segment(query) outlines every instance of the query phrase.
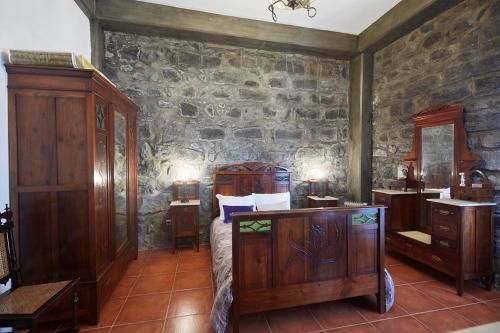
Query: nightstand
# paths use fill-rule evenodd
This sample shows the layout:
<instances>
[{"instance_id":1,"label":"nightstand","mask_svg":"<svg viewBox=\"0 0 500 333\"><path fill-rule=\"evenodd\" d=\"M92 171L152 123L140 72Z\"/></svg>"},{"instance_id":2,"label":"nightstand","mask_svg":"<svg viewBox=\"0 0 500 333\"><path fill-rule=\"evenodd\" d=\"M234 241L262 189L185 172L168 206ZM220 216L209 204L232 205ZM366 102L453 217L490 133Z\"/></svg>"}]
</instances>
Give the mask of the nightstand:
<instances>
[{"instance_id":1,"label":"nightstand","mask_svg":"<svg viewBox=\"0 0 500 333\"><path fill-rule=\"evenodd\" d=\"M171 252L175 253L177 238L184 237L193 237L196 243L197 251L199 251L199 216L200 200L191 200L184 203L180 201L174 201L170 204L170 208L172 229L172 244L173 248Z\"/></svg>"},{"instance_id":2,"label":"nightstand","mask_svg":"<svg viewBox=\"0 0 500 333\"><path fill-rule=\"evenodd\" d=\"M337 207L338 205L338 198L333 197L329 196L322 197L314 196L308 196L308 208L312 208L331 207Z\"/></svg>"}]
</instances>

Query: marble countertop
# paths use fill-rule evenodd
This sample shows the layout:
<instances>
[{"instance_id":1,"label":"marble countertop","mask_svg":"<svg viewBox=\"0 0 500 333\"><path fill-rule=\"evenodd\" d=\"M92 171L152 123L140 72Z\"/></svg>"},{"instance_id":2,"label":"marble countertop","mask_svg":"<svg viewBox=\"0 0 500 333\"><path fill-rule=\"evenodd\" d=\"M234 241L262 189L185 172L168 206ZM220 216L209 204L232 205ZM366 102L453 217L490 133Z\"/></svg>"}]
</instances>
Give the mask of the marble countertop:
<instances>
[{"instance_id":1,"label":"marble countertop","mask_svg":"<svg viewBox=\"0 0 500 333\"><path fill-rule=\"evenodd\" d=\"M496 204L497 203L487 202L477 202L461 200L453 199L427 199L427 201L433 202L450 205L464 207L486 206L495 206Z\"/></svg>"},{"instance_id":2,"label":"marble countertop","mask_svg":"<svg viewBox=\"0 0 500 333\"><path fill-rule=\"evenodd\" d=\"M413 190L409 191L398 190L386 189L373 189L372 192L374 192L392 195L403 195L416 194L417 192ZM441 191L437 190L425 190L420 193L422 193L426 194L427 193L441 193Z\"/></svg>"},{"instance_id":3,"label":"marble countertop","mask_svg":"<svg viewBox=\"0 0 500 333\"><path fill-rule=\"evenodd\" d=\"M200 205L200 200L190 200L190 201L183 203L185 202L177 201L172 201L170 204L170 206L195 206Z\"/></svg>"},{"instance_id":4,"label":"marble countertop","mask_svg":"<svg viewBox=\"0 0 500 333\"><path fill-rule=\"evenodd\" d=\"M319 201L323 200L327 201L325 200L338 200L338 198L330 196L321 197L315 196L309 196L306 198L309 198L313 200L319 200Z\"/></svg>"}]
</instances>

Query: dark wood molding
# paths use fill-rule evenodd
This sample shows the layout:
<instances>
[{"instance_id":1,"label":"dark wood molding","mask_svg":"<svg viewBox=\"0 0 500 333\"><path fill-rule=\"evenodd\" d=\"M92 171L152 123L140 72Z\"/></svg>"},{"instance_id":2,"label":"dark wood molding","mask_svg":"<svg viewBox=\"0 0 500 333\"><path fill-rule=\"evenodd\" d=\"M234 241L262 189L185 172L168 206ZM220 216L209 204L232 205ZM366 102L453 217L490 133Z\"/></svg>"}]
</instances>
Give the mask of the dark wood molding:
<instances>
[{"instance_id":1,"label":"dark wood molding","mask_svg":"<svg viewBox=\"0 0 500 333\"><path fill-rule=\"evenodd\" d=\"M371 202L371 170L372 152L371 139L372 127L371 123L372 103L373 60L373 54L369 53L363 53L351 60L350 67L350 89L349 96L350 100L349 119L349 166L348 189L355 201Z\"/></svg>"},{"instance_id":2,"label":"dark wood molding","mask_svg":"<svg viewBox=\"0 0 500 333\"><path fill-rule=\"evenodd\" d=\"M463 1L464 0L403 0L366 29L359 35L358 51L363 52L375 52L383 48L416 28L447 10Z\"/></svg>"},{"instance_id":3,"label":"dark wood molding","mask_svg":"<svg viewBox=\"0 0 500 333\"><path fill-rule=\"evenodd\" d=\"M98 70L102 71L104 66L105 42L104 35L104 31L98 19L94 18L90 20L91 42L91 62Z\"/></svg>"},{"instance_id":4,"label":"dark wood molding","mask_svg":"<svg viewBox=\"0 0 500 333\"><path fill-rule=\"evenodd\" d=\"M86 16L90 19L89 20L97 18L96 17L96 1L98 0L74 0L75 2Z\"/></svg>"},{"instance_id":5,"label":"dark wood molding","mask_svg":"<svg viewBox=\"0 0 500 333\"><path fill-rule=\"evenodd\" d=\"M170 36L176 38L189 39L240 46L245 47L306 53L343 58L350 58L357 52L358 38L354 35L306 28L214 14L143 2L128 0L103 0L97 2L97 16L105 30L146 33L151 33Z\"/></svg>"}]
</instances>

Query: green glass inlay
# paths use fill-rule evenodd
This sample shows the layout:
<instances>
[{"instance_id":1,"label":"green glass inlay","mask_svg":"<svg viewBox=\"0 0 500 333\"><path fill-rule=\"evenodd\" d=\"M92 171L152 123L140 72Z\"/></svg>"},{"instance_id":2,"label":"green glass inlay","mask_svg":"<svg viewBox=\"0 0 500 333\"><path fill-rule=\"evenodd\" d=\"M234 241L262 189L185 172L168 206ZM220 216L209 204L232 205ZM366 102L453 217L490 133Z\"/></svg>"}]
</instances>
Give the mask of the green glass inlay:
<instances>
[{"instance_id":1,"label":"green glass inlay","mask_svg":"<svg viewBox=\"0 0 500 333\"><path fill-rule=\"evenodd\" d=\"M257 232L267 232L271 231L271 220L262 220L260 221L244 221L240 222L240 232L242 233Z\"/></svg>"},{"instance_id":2,"label":"green glass inlay","mask_svg":"<svg viewBox=\"0 0 500 333\"><path fill-rule=\"evenodd\" d=\"M352 217L352 225L374 224L378 223L377 222L378 213L374 213L370 214L353 214Z\"/></svg>"},{"instance_id":3,"label":"green glass inlay","mask_svg":"<svg viewBox=\"0 0 500 333\"><path fill-rule=\"evenodd\" d=\"M280 182L288 182L290 179L288 175L279 175L275 177L275 181Z\"/></svg>"}]
</instances>

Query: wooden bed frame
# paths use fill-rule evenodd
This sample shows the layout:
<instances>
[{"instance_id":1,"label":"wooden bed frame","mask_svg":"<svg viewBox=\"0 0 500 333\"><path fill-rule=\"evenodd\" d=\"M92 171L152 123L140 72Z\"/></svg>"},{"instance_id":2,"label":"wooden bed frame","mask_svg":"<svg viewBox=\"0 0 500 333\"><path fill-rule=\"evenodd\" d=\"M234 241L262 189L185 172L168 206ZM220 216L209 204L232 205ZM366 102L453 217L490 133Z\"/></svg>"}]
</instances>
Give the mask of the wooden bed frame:
<instances>
[{"instance_id":1,"label":"wooden bed frame","mask_svg":"<svg viewBox=\"0 0 500 333\"><path fill-rule=\"evenodd\" d=\"M380 313L385 313L384 233L384 206L370 206L361 208L325 208L284 211L242 213L234 214L232 227L233 293L232 323L234 332L238 333L240 315L372 294L377 294L377 308ZM216 194L241 196L253 193L271 193L286 192L290 190L290 172L283 168L263 163L246 163L222 167L215 172L213 178L213 217L220 215Z\"/></svg>"}]
</instances>

